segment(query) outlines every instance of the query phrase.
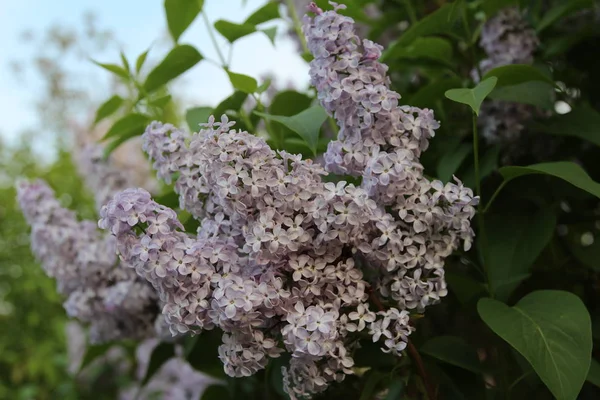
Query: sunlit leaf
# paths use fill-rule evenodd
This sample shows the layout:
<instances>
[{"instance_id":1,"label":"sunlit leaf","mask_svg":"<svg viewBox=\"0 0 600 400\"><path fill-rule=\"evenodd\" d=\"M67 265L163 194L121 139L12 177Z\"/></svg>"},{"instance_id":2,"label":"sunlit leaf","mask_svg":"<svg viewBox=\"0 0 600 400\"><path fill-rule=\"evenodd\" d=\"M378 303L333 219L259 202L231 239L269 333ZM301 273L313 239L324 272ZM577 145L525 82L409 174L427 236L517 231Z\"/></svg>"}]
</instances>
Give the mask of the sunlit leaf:
<instances>
[{"instance_id":1,"label":"sunlit leaf","mask_svg":"<svg viewBox=\"0 0 600 400\"><path fill-rule=\"evenodd\" d=\"M262 7L250 15L244 22L244 24L257 25L280 17L279 12L279 3L275 1L269 1Z\"/></svg>"},{"instance_id":2,"label":"sunlit leaf","mask_svg":"<svg viewBox=\"0 0 600 400\"><path fill-rule=\"evenodd\" d=\"M116 121L108 131L103 138L104 139L115 137L131 137L138 134L141 135L149 122L149 118L143 114L132 113L127 115Z\"/></svg>"},{"instance_id":3,"label":"sunlit leaf","mask_svg":"<svg viewBox=\"0 0 600 400\"><path fill-rule=\"evenodd\" d=\"M219 20L214 23L215 29L231 43L233 43L240 38L248 35L252 33L256 32L256 27L251 24L238 24L223 20Z\"/></svg>"},{"instance_id":4,"label":"sunlit leaf","mask_svg":"<svg viewBox=\"0 0 600 400\"><path fill-rule=\"evenodd\" d=\"M189 45L178 45L171 50L159 65L156 66L149 74L143 86L147 92L151 92L166 84L173 79L179 76L191 68L203 59L202 55L193 47Z\"/></svg>"},{"instance_id":5,"label":"sunlit leaf","mask_svg":"<svg viewBox=\"0 0 600 400\"><path fill-rule=\"evenodd\" d=\"M124 101L124 99L117 95L114 95L105 102L98 108L94 122L97 123L103 119L113 114L120 108Z\"/></svg>"},{"instance_id":6,"label":"sunlit leaf","mask_svg":"<svg viewBox=\"0 0 600 400\"><path fill-rule=\"evenodd\" d=\"M199 125L203 123L207 123L209 118L213 113L213 109L210 107L197 107L186 110L186 121L189 127L192 132L196 132L200 129Z\"/></svg>"},{"instance_id":7,"label":"sunlit leaf","mask_svg":"<svg viewBox=\"0 0 600 400\"><path fill-rule=\"evenodd\" d=\"M130 80L130 76L129 72L122 67L118 65L114 64L100 63L96 61L92 60L95 64L112 73L126 80Z\"/></svg>"},{"instance_id":8,"label":"sunlit leaf","mask_svg":"<svg viewBox=\"0 0 600 400\"><path fill-rule=\"evenodd\" d=\"M257 81L252 77L242 74L236 73L229 71L227 71L230 81L233 86L235 90L239 90L246 93L250 94L256 92L258 85Z\"/></svg>"},{"instance_id":9,"label":"sunlit leaf","mask_svg":"<svg viewBox=\"0 0 600 400\"><path fill-rule=\"evenodd\" d=\"M182 33L188 28L201 11L203 6L204 0L165 0L164 5L169 30L175 42L177 42Z\"/></svg>"}]
</instances>

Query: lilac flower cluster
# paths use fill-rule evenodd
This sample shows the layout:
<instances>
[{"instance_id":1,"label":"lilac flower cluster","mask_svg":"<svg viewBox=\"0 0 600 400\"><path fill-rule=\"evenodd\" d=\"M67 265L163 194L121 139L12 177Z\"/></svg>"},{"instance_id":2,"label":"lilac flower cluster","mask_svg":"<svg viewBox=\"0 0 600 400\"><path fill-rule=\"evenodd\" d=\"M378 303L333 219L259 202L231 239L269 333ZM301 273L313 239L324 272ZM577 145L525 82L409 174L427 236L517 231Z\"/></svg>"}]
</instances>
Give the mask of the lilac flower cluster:
<instances>
[{"instance_id":1,"label":"lilac flower cluster","mask_svg":"<svg viewBox=\"0 0 600 400\"><path fill-rule=\"evenodd\" d=\"M32 229L31 238L32 249L47 274L56 279L59 292L67 297L64 307L69 315L90 326L91 341L96 343L125 338L143 338L152 334L158 311L156 293L147 283L137 277L130 269L121 267L117 261L116 252L116 241L110 235L101 235L93 221L78 221L74 213L62 207L49 186L42 181L20 183L18 187L18 200L25 216Z\"/></svg>"},{"instance_id":2,"label":"lilac flower cluster","mask_svg":"<svg viewBox=\"0 0 600 400\"><path fill-rule=\"evenodd\" d=\"M406 346L410 334L409 309L421 311L447 294L443 267L444 259L462 243L467 250L474 236L470 224L478 199L463 185L426 180L418 159L438 125L431 111L398 105L399 95L390 90L385 66L377 62L382 48L366 40L359 49L359 39L353 33L353 21L333 11L324 12L311 5L316 17L306 20L305 32L315 59L311 64L311 77L324 107L337 118L341 134L326 153L326 167L331 171L363 177L361 186L323 181L326 170L319 165L283 151L274 152L263 139L235 129L224 115L218 123L211 117L198 133L189 134L170 125L153 122L143 135L144 147L161 179L174 185L181 207L202 223L195 234L186 232L174 211L155 202L144 189L128 189L116 195L101 211L100 227L116 235L119 257L157 289L172 334L178 334L216 328L223 330L223 343L218 350L227 375L240 377L252 375L286 350L292 355L289 367L284 369L285 388L292 398L309 397L351 373L354 362L352 356L361 336L367 335L375 342L381 342L383 351L399 354Z\"/></svg>"},{"instance_id":3,"label":"lilac flower cluster","mask_svg":"<svg viewBox=\"0 0 600 400\"><path fill-rule=\"evenodd\" d=\"M481 34L480 45L488 57L480 62L480 68L482 75L494 68L514 64L532 64L534 60L533 55L539 45L539 41L534 29L530 27L517 7L513 7L502 10L484 24ZM485 101L481 108L480 127L483 136L489 143L508 145L513 144L520 139L527 121L543 115L543 111L532 105L501 101ZM509 153L513 159L519 157L518 151L524 146L510 146ZM473 71L474 77L479 80L478 72Z\"/></svg>"},{"instance_id":4,"label":"lilac flower cluster","mask_svg":"<svg viewBox=\"0 0 600 400\"><path fill-rule=\"evenodd\" d=\"M481 34L480 45L488 57L479 64L483 74L494 68L506 65L517 64L532 64L534 60L533 55L539 45L539 40L534 30L525 20L522 13L518 7L510 7L502 10L496 15L485 23L482 29Z\"/></svg>"}]
</instances>

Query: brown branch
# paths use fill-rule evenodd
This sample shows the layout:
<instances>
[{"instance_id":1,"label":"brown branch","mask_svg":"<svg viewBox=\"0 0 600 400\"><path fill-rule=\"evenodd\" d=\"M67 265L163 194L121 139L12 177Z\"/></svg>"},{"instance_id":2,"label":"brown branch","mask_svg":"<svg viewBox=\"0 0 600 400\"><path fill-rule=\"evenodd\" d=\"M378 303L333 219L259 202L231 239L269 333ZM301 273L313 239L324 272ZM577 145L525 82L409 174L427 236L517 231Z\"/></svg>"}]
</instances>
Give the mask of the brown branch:
<instances>
[{"instance_id":1,"label":"brown branch","mask_svg":"<svg viewBox=\"0 0 600 400\"><path fill-rule=\"evenodd\" d=\"M436 400L436 392L434 387L429 380L426 372L424 366L421 356L412 342L408 339L407 344L408 353L413 360L416 365L418 373L422 380L426 390L427 394L429 400Z\"/></svg>"},{"instance_id":2,"label":"brown branch","mask_svg":"<svg viewBox=\"0 0 600 400\"><path fill-rule=\"evenodd\" d=\"M411 341L407 339L407 347L408 353L411 358L416 365L418 374L421 378L425 387L427 394L429 400L436 400L437 398L436 392L435 388L428 378L422 359L418 351ZM377 307L380 311L384 311L385 307L377 295L372 288L369 288L369 296L371 300Z\"/></svg>"}]
</instances>

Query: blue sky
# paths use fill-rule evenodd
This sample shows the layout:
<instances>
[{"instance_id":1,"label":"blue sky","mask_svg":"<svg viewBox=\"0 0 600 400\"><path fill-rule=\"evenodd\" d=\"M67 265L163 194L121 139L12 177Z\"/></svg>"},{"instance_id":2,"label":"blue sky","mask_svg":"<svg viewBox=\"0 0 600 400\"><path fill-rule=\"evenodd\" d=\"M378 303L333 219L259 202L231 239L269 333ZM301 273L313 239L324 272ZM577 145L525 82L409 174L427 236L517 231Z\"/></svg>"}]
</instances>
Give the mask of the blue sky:
<instances>
[{"instance_id":1,"label":"blue sky","mask_svg":"<svg viewBox=\"0 0 600 400\"><path fill-rule=\"evenodd\" d=\"M23 45L19 38L22 31L30 29L40 33L56 22L66 26L80 26L83 14L87 11L95 12L99 26L113 31L127 57L133 60L153 43L159 42L167 34L162 0L0 0L0 119L0 135L12 141L25 129L40 129L34 107L35 94L40 88L40 82L33 79L16 80L8 67L13 60L27 61L33 58L32 48ZM282 86L292 81L300 88L306 87L308 80L308 66L297 54L294 43L286 37L284 23L270 22L265 27L276 25L280 27L275 48L263 33L256 33L237 41L234 46L231 70L257 77L267 72L272 72ZM231 93L232 89L225 73L216 66L204 61L183 75L174 88L188 106L214 105ZM247 0L245 6L242 0L205 0L205 11L211 22L222 19L240 23L252 12L264 4L267 0ZM182 37L179 42L192 44L207 58L218 59L202 19L198 18ZM91 82L100 99L110 93L107 76L92 65L82 65L93 74L99 74L99 79ZM100 54L89 53L88 56L103 62L118 62L120 48L115 47ZM149 59L158 60L167 49L163 46L154 46ZM226 41L217 34L218 40L227 55Z\"/></svg>"}]
</instances>

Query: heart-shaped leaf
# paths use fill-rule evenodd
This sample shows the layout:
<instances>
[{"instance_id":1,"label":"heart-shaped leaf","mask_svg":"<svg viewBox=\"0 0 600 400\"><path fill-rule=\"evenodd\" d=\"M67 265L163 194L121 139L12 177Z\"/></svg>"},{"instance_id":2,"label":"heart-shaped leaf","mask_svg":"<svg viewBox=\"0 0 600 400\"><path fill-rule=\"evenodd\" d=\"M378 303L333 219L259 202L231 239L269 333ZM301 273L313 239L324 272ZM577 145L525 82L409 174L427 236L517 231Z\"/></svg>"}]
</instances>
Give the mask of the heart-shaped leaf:
<instances>
[{"instance_id":1,"label":"heart-shaped leaf","mask_svg":"<svg viewBox=\"0 0 600 400\"><path fill-rule=\"evenodd\" d=\"M445 92L445 96L449 99L459 103L461 103L469 105L475 114L479 115L480 108L483 101L493 90L497 82L497 77L490 77L479 83L475 88L471 89L463 88L465 89L452 89Z\"/></svg>"},{"instance_id":2,"label":"heart-shaped leaf","mask_svg":"<svg viewBox=\"0 0 600 400\"><path fill-rule=\"evenodd\" d=\"M524 356L544 383L558 400L575 400L587 376L590 365L592 345L591 324L590 316L583 302L570 292L547 290L533 292L520 300L513 308L495 300L486 297L478 302L478 312L485 323L498 335Z\"/></svg>"}]
</instances>

